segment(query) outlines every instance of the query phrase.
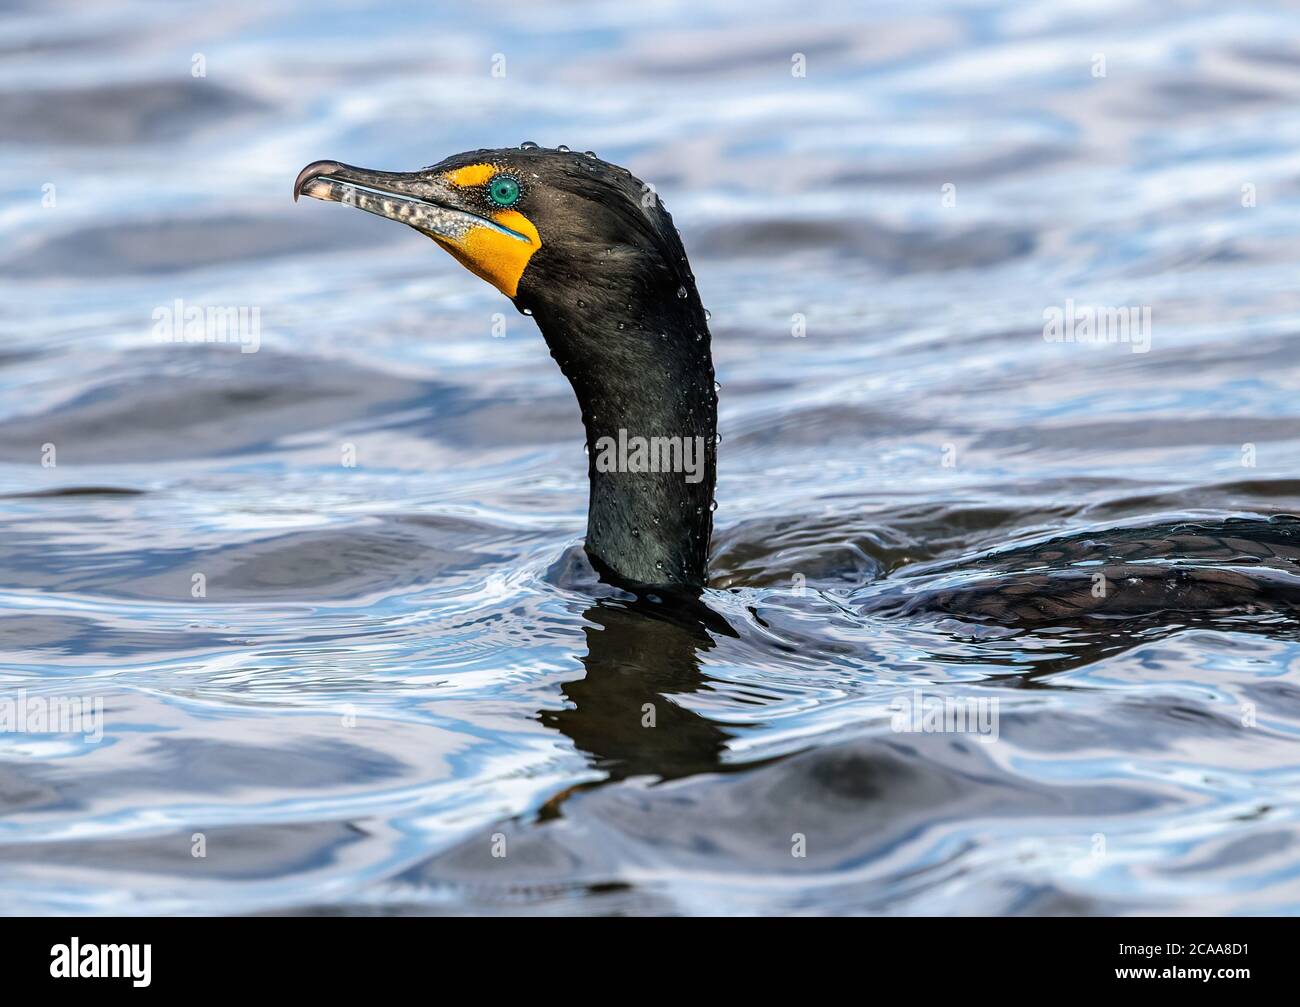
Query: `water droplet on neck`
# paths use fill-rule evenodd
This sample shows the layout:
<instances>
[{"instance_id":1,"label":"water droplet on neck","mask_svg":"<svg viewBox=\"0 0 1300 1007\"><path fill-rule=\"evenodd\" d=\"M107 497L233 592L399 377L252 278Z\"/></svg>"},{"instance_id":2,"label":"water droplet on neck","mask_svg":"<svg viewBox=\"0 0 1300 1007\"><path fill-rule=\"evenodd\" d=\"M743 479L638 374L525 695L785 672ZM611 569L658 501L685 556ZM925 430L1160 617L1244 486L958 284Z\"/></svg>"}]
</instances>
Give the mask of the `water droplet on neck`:
<instances>
[{"instance_id":1,"label":"water droplet on neck","mask_svg":"<svg viewBox=\"0 0 1300 1007\"><path fill-rule=\"evenodd\" d=\"M539 145L535 142L531 141L525 141L520 144L520 150L532 150L539 149Z\"/></svg>"},{"instance_id":2,"label":"water droplet on neck","mask_svg":"<svg viewBox=\"0 0 1300 1007\"><path fill-rule=\"evenodd\" d=\"M711 320L711 313L708 309L704 309L704 316L706 321Z\"/></svg>"},{"instance_id":3,"label":"water droplet on neck","mask_svg":"<svg viewBox=\"0 0 1300 1007\"><path fill-rule=\"evenodd\" d=\"M533 316L533 311L530 307L526 307L522 309L522 313L527 316Z\"/></svg>"},{"instance_id":4,"label":"water droplet on neck","mask_svg":"<svg viewBox=\"0 0 1300 1007\"><path fill-rule=\"evenodd\" d=\"M720 382L714 381L714 389L715 393L721 391L722 389Z\"/></svg>"},{"instance_id":5,"label":"water droplet on neck","mask_svg":"<svg viewBox=\"0 0 1300 1007\"><path fill-rule=\"evenodd\" d=\"M709 508L711 512L716 512L718 505L717 501L713 500L710 504Z\"/></svg>"}]
</instances>

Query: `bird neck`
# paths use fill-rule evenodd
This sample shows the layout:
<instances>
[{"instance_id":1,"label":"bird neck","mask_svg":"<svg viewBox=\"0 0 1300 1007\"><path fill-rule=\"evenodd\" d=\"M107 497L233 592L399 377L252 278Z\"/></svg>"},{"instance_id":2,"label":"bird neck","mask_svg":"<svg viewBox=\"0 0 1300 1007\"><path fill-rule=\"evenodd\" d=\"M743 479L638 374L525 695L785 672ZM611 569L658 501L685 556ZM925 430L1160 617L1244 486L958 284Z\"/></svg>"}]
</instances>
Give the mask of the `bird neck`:
<instances>
[{"instance_id":1,"label":"bird neck","mask_svg":"<svg viewBox=\"0 0 1300 1007\"><path fill-rule=\"evenodd\" d=\"M580 405L586 433L590 490L586 546L596 568L613 579L635 585L688 589L702 588L706 582L716 471L717 398L706 317L692 283L659 293L591 290L586 298L557 305L536 305L532 310L554 357L571 384Z\"/></svg>"}]
</instances>

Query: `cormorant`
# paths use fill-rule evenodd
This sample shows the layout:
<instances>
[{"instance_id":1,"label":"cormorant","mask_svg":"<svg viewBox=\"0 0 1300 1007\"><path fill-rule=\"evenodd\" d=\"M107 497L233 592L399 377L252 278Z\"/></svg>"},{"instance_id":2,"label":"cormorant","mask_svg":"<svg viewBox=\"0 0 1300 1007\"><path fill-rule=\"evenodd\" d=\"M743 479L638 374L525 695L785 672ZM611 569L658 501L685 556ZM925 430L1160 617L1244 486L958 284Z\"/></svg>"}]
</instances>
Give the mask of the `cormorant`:
<instances>
[{"instance_id":1,"label":"cormorant","mask_svg":"<svg viewBox=\"0 0 1300 1007\"><path fill-rule=\"evenodd\" d=\"M408 225L433 239L469 270L494 285L536 322L577 397L588 441L590 493L586 550L599 573L622 585L695 595L706 585L715 480L717 399L707 320L679 234L653 188L595 155L524 145L518 149L484 149L459 154L410 173L369 170L331 161L315 161L300 171L292 193L347 204ZM1300 518L1278 516L1195 520L1116 530L1113 536L1073 533L920 571L934 577L897 573L865 605L883 611L938 611L1026 626L1086 615L1130 616L1164 612L1216 613L1300 608ZM969 571L971 578L949 579L952 570Z\"/></svg>"}]
</instances>

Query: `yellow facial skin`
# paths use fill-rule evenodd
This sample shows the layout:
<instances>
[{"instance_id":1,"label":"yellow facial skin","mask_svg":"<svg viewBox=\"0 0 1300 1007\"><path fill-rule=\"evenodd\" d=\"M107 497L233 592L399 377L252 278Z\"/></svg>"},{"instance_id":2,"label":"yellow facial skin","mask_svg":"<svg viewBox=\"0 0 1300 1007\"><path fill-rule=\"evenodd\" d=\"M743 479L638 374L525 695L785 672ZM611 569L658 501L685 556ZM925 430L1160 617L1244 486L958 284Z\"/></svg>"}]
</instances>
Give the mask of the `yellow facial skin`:
<instances>
[{"instance_id":1,"label":"yellow facial skin","mask_svg":"<svg viewBox=\"0 0 1300 1007\"><path fill-rule=\"evenodd\" d=\"M532 256L542 244L537 229L529 219L515 209L503 209L488 215L490 220L527 237L526 242L486 227L474 227L464 237L457 239L439 237L435 238L468 270L490 283L507 296L515 298L522 274ZM474 164L450 171L443 178L449 183L464 189L485 185L500 169L490 164Z\"/></svg>"},{"instance_id":2,"label":"yellow facial skin","mask_svg":"<svg viewBox=\"0 0 1300 1007\"><path fill-rule=\"evenodd\" d=\"M493 164L481 163L466 166L452 171L445 175L445 180L454 185L464 188L468 188L484 184L497 173L498 169Z\"/></svg>"}]
</instances>

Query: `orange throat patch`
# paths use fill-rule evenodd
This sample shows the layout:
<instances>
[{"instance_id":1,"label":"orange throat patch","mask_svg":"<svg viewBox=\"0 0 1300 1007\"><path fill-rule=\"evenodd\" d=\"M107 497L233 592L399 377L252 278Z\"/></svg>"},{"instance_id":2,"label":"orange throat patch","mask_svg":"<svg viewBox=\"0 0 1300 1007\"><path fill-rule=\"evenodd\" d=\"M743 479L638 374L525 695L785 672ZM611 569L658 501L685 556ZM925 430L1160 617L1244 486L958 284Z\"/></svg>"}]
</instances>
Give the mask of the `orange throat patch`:
<instances>
[{"instance_id":1,"label":"orange throat patch","mask_svg":"<svg viewBox=\"0 0 1300 1007\"><path fill-rule=\"evenodd\" d=\"M494 222L524 236L527 240L522 240L487 227L475 227L462 239L434 238L444 247L468 270L488 282L510 298L515 297L524 271L533 254L541 247L541 241L536 228L527 217L515 210L503 210L490 217Z\"/></svg>"}]
</instances>

